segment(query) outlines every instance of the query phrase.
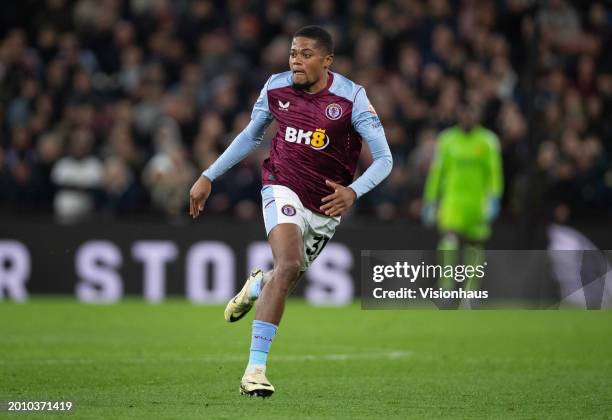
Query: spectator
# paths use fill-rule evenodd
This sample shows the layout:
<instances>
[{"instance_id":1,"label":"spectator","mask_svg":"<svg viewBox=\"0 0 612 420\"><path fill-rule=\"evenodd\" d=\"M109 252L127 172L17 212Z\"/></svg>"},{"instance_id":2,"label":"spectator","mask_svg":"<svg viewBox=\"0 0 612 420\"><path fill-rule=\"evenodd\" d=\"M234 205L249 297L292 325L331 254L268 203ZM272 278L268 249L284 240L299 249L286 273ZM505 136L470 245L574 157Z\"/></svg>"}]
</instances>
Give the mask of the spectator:
<instances>
[{"instance_id":1,"label":"spectator","mask_svg":"<svg viewBox=\"0 0 612 420\"><path fill-rule=\"evenodd\" d=\"M104 163L103 186L104 190L101 199L101 207L114 213L125 213L137 209L141 201L141 192L136 183L128 165L122 159L115 157L109 157Z\"/></svg>"},{"instance_id":2,"label":"spectator","mask_svg":"<svg viewBox=\"0 0 612 420\"><path fill-rule=\"evenodd\" d=\"M107 197L109 203L97 202L98 206L120 215L125 207L145 212L150 203L163 214L178 215L182 205L183 175L205 168L245 124L247 112L269 74L287 69L288 43L294 30L308 23L320 23L334 33L337 47L334 68L365 86L387 132L398 168L380 189L359 203L355 211L390 218L413 217L418 214L424 172L434 143L432 133L455 124L460 94L483 107L484 125L500 134L507 191L514 191L523 180L522 172L536 164L539 143L557 149L543 185L557 195L561 183L571 189L571 217L607 216L612 209L612 121L612 77L610 4L601 1L549 0L456 1L434 0L313 2L307 5L276 0L233 2L204 0L184 1L45 0L27 21L8 22L0 33L0 145L2 152L1 205L11 209L46 208L53 193L58 213L83 216L96 208L96 198ZM208 209L220 213L234 213L249 219L259 199L252 190L259 181L255 164L263 158L263 148L218 183ZM85 187L49 182L50 173L64 173L66 167L86 167L91 176ZM73 149L86 136L85 155L76 158ZM531 45L537 48L537 63L531 63ZM68 148L57 156L67 138ZM515 199L504 198L506 208Z\"/></svg>"},{"instance_id":3,"label":"spectator","mask_svg":"<svg viewBox=\"0 0 612 420\"><path fill-rule=\"evenodd\" d=\"M57 189L54 199L54 210L58 220L63 223L71 223L82 220L93 213L95 206L95 195L102 186L103 178L103 166L99 158L92 154L92 150L94 141L93 134L85 129L79 129L72 134L69 141L69 155L56 162L51 173L51 178Z\"/></svg>"}]
</instances>

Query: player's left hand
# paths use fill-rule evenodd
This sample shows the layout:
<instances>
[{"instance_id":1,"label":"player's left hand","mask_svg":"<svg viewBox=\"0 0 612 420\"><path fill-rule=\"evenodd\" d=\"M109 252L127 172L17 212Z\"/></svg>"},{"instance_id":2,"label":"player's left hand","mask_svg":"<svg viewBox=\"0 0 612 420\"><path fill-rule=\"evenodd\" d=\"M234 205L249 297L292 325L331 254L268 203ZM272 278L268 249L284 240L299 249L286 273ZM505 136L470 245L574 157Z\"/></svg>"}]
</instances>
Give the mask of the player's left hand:
<instances>
[{"instance_id":1,"label":"player's left hand","mask_svg":"<svg viewBox=\"0 0 612 420\"><path fill-rule=\"evenodd\" d=\"M333 189L335 192L322 198L322 202L327 204L322 205L320 208L327 215L333 217L340 216L342 212L348 209L355 201L357 197L355 192L352 188L343 186L332 181L326 180L326 185Z\"/></svg>"}]
</instances>

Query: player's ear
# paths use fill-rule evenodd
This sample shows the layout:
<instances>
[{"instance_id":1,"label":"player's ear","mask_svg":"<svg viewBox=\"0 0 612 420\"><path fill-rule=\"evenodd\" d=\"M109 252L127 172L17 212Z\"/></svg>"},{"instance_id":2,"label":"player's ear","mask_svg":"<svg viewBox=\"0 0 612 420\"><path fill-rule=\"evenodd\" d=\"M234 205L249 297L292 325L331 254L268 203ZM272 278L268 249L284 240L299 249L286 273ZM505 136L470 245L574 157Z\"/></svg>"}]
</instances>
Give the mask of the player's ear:
<instances>
[{"instance_id":1,"label":"player's ear","mask_svg":"<svg viewBox=\"0 0 612 420\"><path fill-rule=\"evenodd\" d=\"M334 55L332 54L330 54L325 57L324 66L324 68L327 69L332 66L333 60Z\"/></svg>"}]
</instances>

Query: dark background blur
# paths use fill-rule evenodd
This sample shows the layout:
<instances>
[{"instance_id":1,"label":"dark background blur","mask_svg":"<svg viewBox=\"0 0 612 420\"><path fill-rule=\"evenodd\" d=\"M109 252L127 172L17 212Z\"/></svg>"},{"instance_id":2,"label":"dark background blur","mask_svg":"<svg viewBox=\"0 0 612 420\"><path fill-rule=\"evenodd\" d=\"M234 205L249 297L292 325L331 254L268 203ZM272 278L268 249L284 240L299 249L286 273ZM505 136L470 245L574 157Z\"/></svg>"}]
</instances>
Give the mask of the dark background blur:
<instances>
[{"instance_id":1,"label":"dark background blur","mask_svg":"<svg viewBox=\"0 0 612 420\"><path fill-rule=\"evenodd\" d=\"M210 165L249 121L251 107L268 75L288 69L288 50L292 33L305 24L321 24L333 33L337 46L333 69L364 85L384 125L396 165L383 185L361 199L354 211L361 218L419 223L422 188L439 131L453 124L462 95L485 106L485 125L497 133L502 144L505 184L501 223L517 223L526 229L549 222L598 225L610 230L612 207L612 6L609 2L504 0L292 1L124 0L24 0L0 3L0 208L5 222L35 215L37 220L53 216L58 222L147 219L178 222L187 221L188 190L200 171ZM214 184L206 212L242 220L261 220L259 164L268 154L266 144ZM362 153L361 171L369 164L369 153ZM268 141L276 129L273 125L267 132Z\"/></svg>"}]
</instances>

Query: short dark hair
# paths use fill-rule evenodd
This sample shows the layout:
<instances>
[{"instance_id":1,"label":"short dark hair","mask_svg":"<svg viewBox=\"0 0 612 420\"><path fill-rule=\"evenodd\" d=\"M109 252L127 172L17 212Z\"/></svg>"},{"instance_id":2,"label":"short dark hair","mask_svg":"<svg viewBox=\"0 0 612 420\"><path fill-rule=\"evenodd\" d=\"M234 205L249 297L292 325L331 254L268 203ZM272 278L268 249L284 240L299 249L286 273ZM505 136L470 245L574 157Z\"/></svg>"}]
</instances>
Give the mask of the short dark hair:
<instances>
[{"instance_id":1,"label":"short dark hair","mask_svg":"<svg viewBox=\"0 0 612 420\"><path fill-rule=\"evenodd\" d=\"M334 50L334 45L332 37L330 33L325 29L319 26L314 25L310 25L301 28L294 33L293 38L299 37L303 37L315 40L319 46L323 48L328 54L333 54Z\"/></svg>"}]
</instances>

